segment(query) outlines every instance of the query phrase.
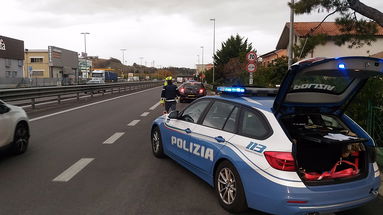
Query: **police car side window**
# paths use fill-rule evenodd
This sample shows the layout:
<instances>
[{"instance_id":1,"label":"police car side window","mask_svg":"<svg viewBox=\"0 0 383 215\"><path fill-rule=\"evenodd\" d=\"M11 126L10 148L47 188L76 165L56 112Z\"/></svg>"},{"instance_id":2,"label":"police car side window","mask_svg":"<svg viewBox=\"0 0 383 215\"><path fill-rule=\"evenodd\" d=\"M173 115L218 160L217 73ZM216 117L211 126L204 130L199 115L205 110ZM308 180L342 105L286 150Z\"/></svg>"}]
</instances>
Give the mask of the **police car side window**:
<instances>
[{"instance_id":1,"label":"police car side window","mask_svg":"<svg viewBox=\"0 0 383 215\"><path fill-rule=\"evenodd\" d=\"M182 115L180 119L188 122L197 123L200 117L210 102L210 100L202 100L204 101L200 101L191 105L184 110Z\"/></svg>"},{"instance_id":2,"label":"police car side window","mask_svg":"<svg viewBox=\"0 0 383 215\"><path fill-rule=\"evenodd\" d=\"M232 112L230 116L227 120L223 129L225 131L233 133L235 132L235 129L237 116L239 112L239 108L237 107L235 107L235 108Z\"/></svg>"},{"instance_id":3,"label":"police car side window","mask_svg":"<svg viewBox=\"0 0 383 215\"><path fill-rule=\"evenodd\" d=\"M214 128L221 129L222 129L226 121L229 117L235 105L224 102L216 101L211 107L205 117L202 124L203 125Z\"/></svg>"},{"instance_id":4,"label":"police car side window","mask_svg":"<svg viewBox=\"0 0 383 215\"><path fill-rule=\"evenodd\" d=\"M240 121L240 134L247 137L259 139L264 139L270 135L272 131L271 130L268 125L262 117L261 115L253 111L248 110L244 109L241 115Z\"/></svg>"}]
</instances>

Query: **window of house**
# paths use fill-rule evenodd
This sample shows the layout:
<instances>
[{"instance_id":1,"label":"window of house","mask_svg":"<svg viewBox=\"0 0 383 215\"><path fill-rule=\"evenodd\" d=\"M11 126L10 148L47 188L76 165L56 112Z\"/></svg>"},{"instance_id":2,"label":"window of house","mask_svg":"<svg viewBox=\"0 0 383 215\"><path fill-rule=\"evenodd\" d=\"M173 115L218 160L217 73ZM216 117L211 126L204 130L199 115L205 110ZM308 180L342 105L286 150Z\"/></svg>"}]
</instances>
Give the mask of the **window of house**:
<instances>
[{"instance_id":1,"label":"window of house","mask_svg":"<svg viewBox=\"0 0 383 215\"><path fill-rule=\"evenodd\" d=\"M39 76L43 76L44 72L45 71L39 70L33 70L32 72L32 76L35 77Z\"/></svg>"},{"instance_id":2,"label":"window of house","mask_svg":"<svg viewBox=\"0 0 383 215\"><path fill-rule=\"evenodd\" d=\"M12 74L11 75L11 71L6 71L5 74L6 78L11 78Z\"/></svg>"},{"instance_id":3,"label":"window of house","mask_svg":"<svg viewBox=\"0 0 383 215\"><path fill-rule=\"evenodd\" d=\"M13 79L14 78L17 77L17 71L13 71L12 74Z\"/></svg>"},{"instance_id":4,"label":"window of house","mask_svg":"<svg viewBox=\"0 0 383 215\"><path fill-rule=\"evenodd\" d=\"M43 61L43 57L31 57L30 60L31 63L42 63Z\"/></svg>"},{"instance_id":5,"label":"window of house","mask_svg":"<svg viewBox=\"0 0 383 215\"><path fill-rule=\"evenodd\" d=\"M18 60L18 66L21 67L23 66L23 60Z\"/></svg>"}]
</instances>

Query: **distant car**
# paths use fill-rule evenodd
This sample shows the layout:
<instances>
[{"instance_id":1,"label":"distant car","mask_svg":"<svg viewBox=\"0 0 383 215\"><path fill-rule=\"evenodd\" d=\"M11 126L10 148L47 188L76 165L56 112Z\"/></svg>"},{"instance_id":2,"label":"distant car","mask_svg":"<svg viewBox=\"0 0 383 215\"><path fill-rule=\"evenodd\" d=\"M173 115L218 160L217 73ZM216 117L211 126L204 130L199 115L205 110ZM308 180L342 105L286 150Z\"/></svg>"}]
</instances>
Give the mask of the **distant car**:
<instances>
[{"instance_id":1,"label":"distant car","mask_svg":"<svg viewBox=\"0 0 383 215\"><path fill-rule=\"evenodd\" d=\"M10 105L0 100L0 148L9 147L14 154L20 154L24 153L27 149L30 135L29 122L26 112L20 107Z\"/></svg>"},{"instance_id":2,"label":"distant car","mask_svg":"<svg viewBox=\"0 0 383 215\"><path fill-rule=\"evenodd\" d=\"M190 82L190 81L182 84L178 87L179 95L180 93L179 99L180 103L184 102L186 100L194 100L201 97L206 96L207 92L206 93L206 89L204 86L201 82Z\"/></svg>"},{"instance_id":3,"label":"distant car","mask_svg":"<svg viewBox=\"0 0 383 215\"><path fill-rule=\"evenodd\" d=\"M93 79L89 80L86 84L105 84L105 81L101 79Z\"/></svg>"},{"instance_id":4,"label":"distant car","mask_svg":"<svg viewBox=\"0 0 383 215\"><path fill-rule=\"evenodd\" d=\"M168 156L214 187L219 202L223 208L231 212L240 212L250 208L273 214L296 215L331 213L358 207L371 201L377 197L380 183L380 172L377 164L374 140L360 126L343 112L370 77L383 76L383 63L381 59L366 57L339 57L324 59L312 59L299 62L291 66L279 89L228 87L217 87L218 91L223 93L219 96L208 96L198 99L181 111L174 111L159 117L154 121L151 129L152 149L154 156L159 158Z\"/></svg>"}]
</instances>

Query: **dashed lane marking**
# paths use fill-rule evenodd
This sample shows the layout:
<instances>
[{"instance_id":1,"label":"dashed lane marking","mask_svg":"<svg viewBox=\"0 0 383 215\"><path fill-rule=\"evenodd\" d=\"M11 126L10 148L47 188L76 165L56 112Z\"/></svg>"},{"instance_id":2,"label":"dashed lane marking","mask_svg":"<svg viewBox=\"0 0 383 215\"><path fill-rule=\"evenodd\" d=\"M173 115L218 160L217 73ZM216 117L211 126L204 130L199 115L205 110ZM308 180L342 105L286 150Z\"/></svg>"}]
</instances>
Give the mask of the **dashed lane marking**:
<instances>
[{"instance_id":1,"label":"dashed lane marking","mask_svg":"<svg viewBox=\"0 0 383 215\"><path fill-rule=\"evenodd\" d=\"M104 144L112 144L116 141L122 136L126 133L124 132L117 132L114 134L109 138L102 143Z\"/></svg>"},{"instance_id":2,"label":"dashed lane marking","mask_svg":"<svg viewBox=\"0 0 383 215\"><path fill-rule=\"evenodd\" d=\"M51 181L56 182L67 182L70 180L78 173L84 168L91 162L95 159L93 158L82 158L58 176Z\"/></svg>"},{"instance_id":3,"label":"dashed lane marking","mask_svg":"<svg viewBox=\"0 0 383 215\"><path fill-rule=\"evenodd\" d=\"M151 113L149 112L145 112L140 115L143 117L145 117L149 115Z\"/></svg>"},{"instance_id":4,"label":"dashed lane marking","mask_svg":"<svg viewBox=\"0 0 383 215\"><path fill-rule=\"evenodd\" d=\"M149 108L149 110L153 110L157 108L160 104L160 102L157 102L156 104Z\"/></svg>"},{"instance_id":5,"label":"dashed lane marking","mask_svg":"<svg viewBox=\"0 0 383 215\"><path fill-rule=\"evenodd\" d=\"M134 120L127 125L129 126L134 126L140 122L140 120Z\"/></svg>"}]
</instances>

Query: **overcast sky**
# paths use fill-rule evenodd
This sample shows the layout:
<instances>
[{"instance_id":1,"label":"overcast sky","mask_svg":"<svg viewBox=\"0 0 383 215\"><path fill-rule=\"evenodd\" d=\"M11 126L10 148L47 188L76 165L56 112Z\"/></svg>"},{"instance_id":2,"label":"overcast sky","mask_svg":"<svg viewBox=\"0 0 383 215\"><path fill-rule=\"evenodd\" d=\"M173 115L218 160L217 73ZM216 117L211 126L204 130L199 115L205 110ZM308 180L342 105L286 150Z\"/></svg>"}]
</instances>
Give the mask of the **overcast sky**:
<instances>
[{"instance_id":1,"label":"overcast sky","mask_svg":"<svg viewBox=\"0 0 383 215\"><path fill-rule=\"evenodd\" d=\"M26 49L45 49L51 45L79 52L84 52L84 39L80 32L89 32L87 39L87 51L89 55L105 58L113 57L122 60L122 49L126 49L125 54L126 64L141 63L140 56L144 65L151 66L154 60L156 66L173 66L195 68L198 58L202 61L202 45L204 49L204 63L212 63L213 43L213 22L209 19L216 18L216 49L220 48L222 42L232 35L238 34L248 39L260 55L274 50L285 23L289 21L289 9L287 5L287 0L128 0L1 0L1 10L0 17L1 35L24 40ZM320 21L326 14L295 16L296 21ZM383 0L361 0L366 4L383 11Z\"/></svg>"}]
</instances>

